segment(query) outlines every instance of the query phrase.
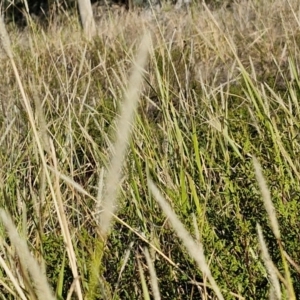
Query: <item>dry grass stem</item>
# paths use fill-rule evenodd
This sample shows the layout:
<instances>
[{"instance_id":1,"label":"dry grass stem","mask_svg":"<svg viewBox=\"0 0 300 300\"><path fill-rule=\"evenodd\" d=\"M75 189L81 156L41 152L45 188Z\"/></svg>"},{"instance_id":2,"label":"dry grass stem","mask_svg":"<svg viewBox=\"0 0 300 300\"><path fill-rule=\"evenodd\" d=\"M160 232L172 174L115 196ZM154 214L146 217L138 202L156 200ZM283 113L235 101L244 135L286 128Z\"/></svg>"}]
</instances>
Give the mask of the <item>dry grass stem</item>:
<instances>
[{"instance_id":1,"label":"dry grass stem","mask_svg":"<svg viewBox=\"0 0 300 300\"><path fill-rule=\"evenodd\" d=\"M4 260L0 254L0 264L3 269L6 273L16 290L18 294L19 297L23 300L27 300L27 299L21 287L17 281L17 280L13 274L12 273L9 267ZM6 288L2 281L1 284L2 285Z\"/></svg>"},{"instance_id":2,"label":"dry grass stem","mask_svg":"<svg viewBox=\"0 0 300 300\"><path fill-rule=\"evenodd\" d=\"M25 110L27 112L29 120L33 133L35 141L37 145L42 163L45 170L47 179L51 192L56 209L59 220L64 238L67 246L67 251L69 256L71 268L75 279L79 278L77 270L75 253L72 244L69 230L64 211L62 200L60 196L59 183L59 177L57 176L53 187L49 172L48 172L46 160L44 152L44 148L41 141L39 133L36 126L31 104L25 92L24 87L13 57L13 54L10 47L8 47L9 56L14 72L22 98ZM5 39L5 45L9 44L9 37L3 24L0 23L1 34ZM76 289L79 299L83 299L79 280L76 280ZM56 163L55 150L53 144L54 143L48 144L52 146L51 151L53 158L54 163ZM46 136L45 139L49 141L48 136ZM57 171L57 164L55 168ZM39 110L39 115L41 112ZM45 130L47 128L42 128ZM38 108L41 110L41 107Z\"/></svg>"},{"instance_id":3,"label":"dry grass stem","mask_svg":"<svg viewBox=\"0 0 300 300\"><path fill-rule=\"evenodd\" d=\"M144 250L144 252L149 270L150 275L150 279L153 295L154 300L160 300L161 298L159 288L158 281L154 266L148 250L146 247Z\"/></svg>"},{"instance_id":4,"label":"dry grass stem","mask_svg":"<svg viewBox=\"0 0 300 300\"><path fill-rule=\"evenodd\" d=\"M128 84L128 88L125 94L124 101L121 107L120 117L117 122L116 129L116 135L115 142L112 153L112 158L110 166L107 173L105 184L105 191L102 203L102 211L100 217L100 227L103 237L107 235L111 222L113 212L114 214L117 195L119 188L123 162L130 136L134 115L138 102L141 85L143 78L143 74L146 63L149 50L151 46L151 39L149 35L145 35L141 42L140 50L138 52Z\"/></svg>"},{"instance_id":5,"label":"dry grass stem","mask_svg":"<svg viewBox=\"0 0 300 300\"><path fill-rule=\"evenodd\" d=\"M11 59L13 58L12 55L11 43L7 32L5 26L4 20L2 15L0 15L0 41L5 52L7 56Z\"/></svg>"},{"instance_id":6,"label":"dry grass stem","mask_svg":"<svg viewBox=\"0 0 300 300\"><path fill-rule=\"evenodd\" d=\"M258 238L263 260L269 276L271 284L271 289L273 290L273 294L274 298L276 295L276 299L281 299L281 292L279 280L277 276L276 271L274 268L274 265L269 254L263 235L261 227L258 223L257 228Z\"/></svg>"},{"instance_id":7,"label":"dry grass stem","mask_svg":"<svg viewBox=\"0 0 300 300\"><path fill-rule=\"evenodd\" d=\"M287 260L293 267L294 269L295 267L295 269L300 275L300 268L299 264L297 264L284 250L284 254Z\"/></svg>"},{"instance_id":8,"label":"dry grass stem","mask_svg":"<svg viewBox=\"0 0 300 300\"><path fill-rule=\"evenodd\" d=\"M9 215L2 209L0 209L0 217L7 231L9 237L12 244L15 248L21 263L25 270L29 270L28 271L31 277L36 294L39 300L55 300L53 293L50 288L47 281L46 275L41 272L41 268L31 254L28 248L26 241L20 237L15 226L14 225Z\"/></svg>"},{"instance_id":9,"label":"dry grass stem","mask_svg":"<svg viewBox=\"0 0 300 300\"><path fill-rule=\"evenodd\" d=\"M275 209L273 204L271 198L270 192L268 188L265 180L261 170L261 166L260 165L255 157L253 157L253 162L255 170L256 178L259 185L263 200L265 208L267 212L273 232L277 240L280 241L281 239L280 235L280 231Z\"/></svg>"},{"instance_id":10,"label":"dry grass stem","mask_svg":"<svg viewBox=\"0 0 300 300\"><path fill-rule=\"evenodd\" d=\"M207 277L217 297L222 300L224 298L212 275L208 265L206 261L202 244L195 242L191 236L186 230L181 222L171 208L167 202L163 197L154 183L149 179L148 182L149 187L154 197L161 207L164 212L167 216L178 236L183 242L186 248L190 255L196 262L199 268L202 272L205 277Z\"/></svg>"},{"instance_id":11,"label":"dry grass stem","mask_svg":"<svg viewBox=\"0 0 300 300\"><path fill-rule=\"evenodd\" d=\"M54 142L50 141L52 155L53 167L55 171L55 177L54 181L53 186L55 193L54 203L61 228L63 237L65 242L66 248L68 255L71 269L73 274L76 290L77 295L80 300L84 299L83 298L80 279L77 266L77 261L74 249L67 219L64 208L64 205L60 189L60 179L58 169L58 164L53 143Z\"/></svg>"}]
</instances>

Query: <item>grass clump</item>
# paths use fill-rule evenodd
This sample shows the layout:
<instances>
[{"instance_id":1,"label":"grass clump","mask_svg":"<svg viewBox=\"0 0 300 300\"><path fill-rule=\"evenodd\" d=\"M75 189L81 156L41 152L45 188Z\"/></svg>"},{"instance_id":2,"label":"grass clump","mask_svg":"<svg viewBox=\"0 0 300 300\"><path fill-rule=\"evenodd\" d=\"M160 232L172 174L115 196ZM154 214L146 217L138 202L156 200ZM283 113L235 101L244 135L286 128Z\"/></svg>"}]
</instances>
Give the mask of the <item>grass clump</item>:
<instances>
[{"instance_id":1,"label":"grass clump","mask_svg":"<svg viewBox=\"0 0 300 300\"><path fill-rule=\"evenodd\" d=\"M1 33L2 41L0 85L1 104L0 121L1 128L0 149L1 219L4 225L1 229L0 294L3 299L41 299L39 279L48 291L48 298L67 299L165 299L209 298L217 299L297 299L300 294L298 239L299 183L298 143L299 115L299 61L297 2L276 0L263 2L245 1L211 9L204 5L192 6L190 10L163 11L150 15L142 11L126 12L111 11L97 20L98 36L88 42L80 31L76 20L69 16L63 26L63 18L51 21L47 29L33 23L22 32L11 26L7 34L3 23ZM146 32L151 32L147 39L141 40ZM30 255L22 258L22 252Z\"/></svg>"}]
</instances>

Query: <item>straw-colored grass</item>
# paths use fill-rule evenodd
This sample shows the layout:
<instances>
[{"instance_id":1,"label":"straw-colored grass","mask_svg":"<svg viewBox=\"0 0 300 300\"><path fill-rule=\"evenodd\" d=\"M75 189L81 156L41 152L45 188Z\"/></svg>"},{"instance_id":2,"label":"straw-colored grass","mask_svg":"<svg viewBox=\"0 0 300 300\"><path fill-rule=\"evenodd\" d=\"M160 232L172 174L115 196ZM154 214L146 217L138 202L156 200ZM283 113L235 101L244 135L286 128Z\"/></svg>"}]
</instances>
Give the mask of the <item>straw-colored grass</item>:
<instances>
[{"instance_id":1,"label":"straw-colored grass","mask_svg":"<svg viewBox=\"0 0 300 300\"><path fill-rule=\"evenodd\" d=\"M0 203L1 208L0 247L0 298L8 299L148 299L298 299L300 294L299 273L299 254L300 166L299 162L300 92L299 65L300 56L299 1L268 0L264 1L242 0L226 5L201 4L177 10L166 4L158 11L110 9L99 7L94 10L98 35L88 41L73 11L53 17L47 26L36 20L29 20L25 30L1 21L0 78ZM146 32L150 33L146 39L142 38Z\"/></svg>"}]
</instances>

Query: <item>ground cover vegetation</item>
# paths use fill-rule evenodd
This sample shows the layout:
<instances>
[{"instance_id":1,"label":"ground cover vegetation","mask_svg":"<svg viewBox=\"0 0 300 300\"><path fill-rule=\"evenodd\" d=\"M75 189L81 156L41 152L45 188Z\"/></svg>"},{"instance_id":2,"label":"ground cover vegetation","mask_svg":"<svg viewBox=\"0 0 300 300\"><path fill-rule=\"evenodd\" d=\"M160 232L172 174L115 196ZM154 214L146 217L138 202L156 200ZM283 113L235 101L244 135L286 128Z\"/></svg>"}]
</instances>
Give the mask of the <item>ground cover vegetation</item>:
<instances>
[{"instance_id":1,"label":"ground cover vegetation","mask_svg":"<svg viewBox=\"0 0 300 300\"><path fill-rule=\"evenodd\" d=\"M0 123L0 219L0 287L0 299L298 299L300 295L299 239L300 179L299 148L300 107L299 50L300 32L299 1L254 1L248 0L211 8L204 5L192 5L189 9L173 10L166 3L159 12L108 10L96 17L98 35L89 41L83 35L76 13L68 11L52 19L45 28L36 20L28 19L26 28L21 29L10 22L6 27L1 22Z\"/></svg>"}]
</instances>

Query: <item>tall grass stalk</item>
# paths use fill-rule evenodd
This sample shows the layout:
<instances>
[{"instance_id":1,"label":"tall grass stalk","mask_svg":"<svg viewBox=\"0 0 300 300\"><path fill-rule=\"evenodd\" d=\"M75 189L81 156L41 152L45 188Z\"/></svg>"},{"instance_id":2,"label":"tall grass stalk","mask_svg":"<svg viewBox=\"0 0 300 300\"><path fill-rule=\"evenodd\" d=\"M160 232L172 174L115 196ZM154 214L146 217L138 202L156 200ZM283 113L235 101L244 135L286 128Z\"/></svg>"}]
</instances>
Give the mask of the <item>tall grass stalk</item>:
<instances>
[{"instance_id":1,"label":"tall grass stalk","mask_svg":"<svg viewBox=\"0 0 300 300\"><path fill-rule=\"evenodd\" d=\"M270 276L271 288L274 292L276 299L281 299L281 292L279 280L276 274L276 270L275 270L264 239L261 226L257 223L257 230L259 242L262 254L262 257L269 275Z\"/></svg>"},{"instance_id":2,"label":"tall grass stalk","mask_svg":"<svg viewBox=\"0 0 300 300\"><path fill-rule=\"evenodd\" d=\"M112 157L110 165L106 175L105 188L103 199L97 199L102 200L101 203L102 210L100 216L100 229L104 238L107 236L111 224L111 220L116 207L117 195L119 188L122 169L124 158L129 141L135 112L137 107L141 85L143 78L144 70L147 60L148 53L151 46L151 40L148 34L144 36L141 42L140 50L139 50L134 63L132 73L129 79L128 88L125 94L123 103L121 106L120 116L117 121L115 142L112 151Z\"/></svg>"},{"instance_id":3,"label":"tall grass stalk","mask_svg":"<svg viewBox=\"0 0 300 300\"><path fill-rule=\"evenodd\" d=\"M34 289L39 300L55 300L55 298L52 291L48 284L45 274L41 272L41 268L36 261L32 256L25 240L20 237L15 226L14 225L9 215L2 209L0 209L0 216L1 220L5 227L7 231L12 244L15 248L16 251L24 270L28 271L31 277L33 284ZM23 299L24 294L19 292Z\"/></svg>"},{"instance_id":4,"label":"tall grass stalk","mask_svg":"<svg viewBox=\"0 0 300 300\"><path fill-rule=\"evenodd\" d=\"M18 282L17 278L15 278L15 277L8 265L6 263L4 259L0 255L0 265L6 273L16 290L18 294L18 297L23 300L27 300L22 288ZM12 294L12 296L16 297L16 294L6 285L2 282L1 281L1 285Z\"/></svg>"},{"instance_id":5,"label":"tall grass stalk","mask_svg":"<svg viewBox=\"0 0 300 300\"><path fill-rule=\"evenodd\" d=\"M151 46L151 39L149 34L145 34L141 42L140 48L134 61L131 75L129 79L127 91L124 96L124 101L121 106L121 110L120 115L117 121L115 135L115 142L112 147L111 152L111 161L106 176L105 181L103 186L101 176L99 182L97 202L96 206L99 228L101 236L101 240L96 243L90 280L89 297L93 297L94 294L99 281L99 274L101 274L101 263L105 245L109 232L113 216L116 209L118 192L120 188L122 169L127 147L128 146L134 118L139 98L139 95L143 78L145 65L146 65L149 49ZM104 189L103 194L100 192Z\"/></svg>"},{"instance_id":6,"label":"tall grass stalk","mask_svg":"<svg viewBox=\"0 0 300 300\"><path fill-rule=\"evenodd\" d=\"M159 288L158 281L155 269L151 258L149 252L147 248L145 248L144 251L150 275L150 280L152 288L153 296L154 300L160 300L161 298Z\"/></svg>"},{"instance_id":7,"label":"tall grass stalk","mask_svg":"<svg viewBox=\"0 0 300 300\"><path fill-rule=\"evenodd\" d=\"M209 267L206 261L202 244L195 242L191 236L184 227L184 226L176 215L172 210L170 206L161 194L155 184L154 184L150 178L148 181L148 185L154 197L159 204L171 223L175 231L178 236L183 242L186 248L190 255L196 262L199 268L210 283L219 300L223 300L224 298L219 288L212 275Z\"/></svg>"},{"instance_id":8,"label":"tall grass stalk","mask_svg":"<svg viewBox=\"0 0 300 300\"><path fill-rule=\"evenodd\" d=\"M286 283L286 287L288 292L289 299L296 299L292 281L289 268L288 263L285 256L281 238L280 231L275 209L271 197L270 192L267 186L266 182L262 173L260 165L255 157L253 157L253 162L255 170L256 178L259 185L262 196L263 202L269 218L271 227L274 235L277 240L281 255L281 257L284 267ZM274 286L277 295L280 296L278 285L275 281L276 281L274 275L270 275L274 277L272 277L272 283ZM261 246L264 243L260 227L258 227L259 238ZM263 256L268 259L266 252L266 247L264 247Z\"/></svg>"},{"instance_id":9,"label":"tall grass stalk","mask_svg":"<svg viewBox=\"0 0 300 300\"><path fill-rule=\"evenodd\" d=\"M140 277L142 289L143 291L143 296L144 300L149 300L151 299L150 296L148 288L145 277L144 272L144 270L141 263L139 259L138 260L138 265Z\"/></svg>"},{"instance_id":10,"label":"tall grass stalk","mask_svg":"<svg viewBox=\"0 0 300 300\"><path fill-rule=\"evenodd\" d=\"M22 81L14 59L13 50L12 52L9 36L6 30L4 22L2 16L0 19L0 33L2 44L8 57L9 57L20 92L21 92L24 108L28 115L28 117L33 133L34 137L46 175L56 209L57 214L62 231L65 242L66 242L68 255L69 257L73 275L76 281L76 290L79 300L83 299L76 262L75 254L74 249L72 243L70 234L64 211L62 200L60 196L58 177L56 175L55 187L53 186L52 181L47 166L46 158L44 152L48 145L42 145L39 132L36 125L32 108L28 96L26 95ZM52 143L52 154L55 162L56 162L55 155L55 149ZM39 113L40 118L42 113ZM57 170L57 164L56 167Z\"/></svg>"}]
</instances>

